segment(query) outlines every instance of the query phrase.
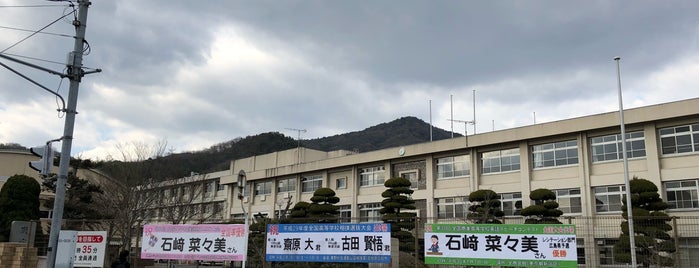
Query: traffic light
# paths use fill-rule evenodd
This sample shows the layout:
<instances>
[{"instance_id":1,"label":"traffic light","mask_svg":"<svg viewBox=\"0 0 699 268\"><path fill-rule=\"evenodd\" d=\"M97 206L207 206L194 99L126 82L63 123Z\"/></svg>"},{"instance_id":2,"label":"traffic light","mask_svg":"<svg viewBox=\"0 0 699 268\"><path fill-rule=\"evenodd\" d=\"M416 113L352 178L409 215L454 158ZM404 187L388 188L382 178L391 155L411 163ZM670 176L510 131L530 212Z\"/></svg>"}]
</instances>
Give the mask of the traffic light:
<instances>
[{"instance_id":1,"label":"traffic light","mask_svg":"<svg viewBox=\"0 0 699 268\"><path fill-rule=\"evenodd\" d=\"M30 168L40 172L41 175L48 175L51 171L53 164L53 153L52 149L50 145L45 145L43 146L30 148L30 152L34 155L40 157L41 159L37 161L30 161L29 164Z\"/></svg>"}]
</instances>

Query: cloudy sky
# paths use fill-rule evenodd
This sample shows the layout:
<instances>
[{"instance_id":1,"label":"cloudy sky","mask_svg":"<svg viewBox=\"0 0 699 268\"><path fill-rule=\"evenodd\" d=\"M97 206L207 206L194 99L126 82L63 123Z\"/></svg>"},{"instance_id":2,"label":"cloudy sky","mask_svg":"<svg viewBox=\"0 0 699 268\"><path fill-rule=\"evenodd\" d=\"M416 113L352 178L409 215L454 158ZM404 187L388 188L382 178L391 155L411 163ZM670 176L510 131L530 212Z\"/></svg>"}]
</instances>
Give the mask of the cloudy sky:
<instances>
[{"instance_id":1,"label":"cloudy sky","mask_svg":"<svg viewBox=\"0 0 699 268\"><path fill-rule=\"evenodd\" d=\"M699 1L263 1L146 1L94 1L89 10L86 39L91 47L83 62L87 68L102 68L102 73L87 75L81 82L72 154L85 158L102 159L114 154L116 144L166 142L176 152L198 150L239 137L274 131L296 138L296 129L306 129L302 139L324 137L358 130L406 116L414 116L430 122L430 100L433 125L450 131L450 97L453 101L454 120L473 119L473 90L476 94L477 133L618 110L615 56L621 56L621 74L625 108L630 108L699 97ZM66 54L73 48L71 15L58 19L73 10L66 3L29 0L16 1L0 0L0 51L50 69L63 71ZM36 146L62 135L64 120L52 95L5 69L0 67L0 142ZM67 98L69 81L0 58L1 61ZM456 123L453 131L463 134L465 125ZM39 30L59 19L38 35L24 30Z\"/></svg>"}]
</instances>

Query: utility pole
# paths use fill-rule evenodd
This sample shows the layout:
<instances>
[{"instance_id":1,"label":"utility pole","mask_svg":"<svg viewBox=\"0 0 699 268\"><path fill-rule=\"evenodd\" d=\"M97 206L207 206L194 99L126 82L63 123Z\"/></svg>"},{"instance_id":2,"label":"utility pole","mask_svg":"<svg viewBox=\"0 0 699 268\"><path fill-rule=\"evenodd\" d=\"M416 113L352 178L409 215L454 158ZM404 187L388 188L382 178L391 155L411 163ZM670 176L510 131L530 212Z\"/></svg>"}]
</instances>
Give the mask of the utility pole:
<instances>
[{"instance_id":1,"label":"utility pole","mask_svg":"<svg viewBox=\"0 0 699 268\"><path fill-rule=\"evenodd\" d=\"M67 76L70 81L69 93L64 128L64 134L62 138L62 145L58 176L57 177L53 214L50 231L49 240L47 262L47 268L51 268L55 267L58 239L61 228L65 198L66 184L69 166L72 143L75 118L77 106L77 100L80 82L85 73L82 69L82 63L84 40L86 29L87 14L89 5L91 4L89 0L78 0L78 14L77 19L73 21L76 31L74 42L74 49L69 55L67 65Z\"/></svg>"}]
</instances>

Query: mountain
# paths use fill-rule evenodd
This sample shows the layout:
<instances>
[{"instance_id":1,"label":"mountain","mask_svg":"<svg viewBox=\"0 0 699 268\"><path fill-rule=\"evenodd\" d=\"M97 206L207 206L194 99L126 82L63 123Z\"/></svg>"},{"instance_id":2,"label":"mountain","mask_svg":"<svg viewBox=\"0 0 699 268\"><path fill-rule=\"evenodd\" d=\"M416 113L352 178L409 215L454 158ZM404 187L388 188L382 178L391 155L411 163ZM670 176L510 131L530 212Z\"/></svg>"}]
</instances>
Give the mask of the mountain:
<instances>
[{"instance_id":1,"label":"mountain","mask_svg":"<svg viewBox=\"0 0 699 268\"><path fill-rule=\"evenodd\" d=\"M145 176L158 179L177 178L187 176L192 172L205 173L228 169L231 160L295 148L299 145L296 140L277 132L269 132L243 138L237 138L229 141L216 144L203 151L179 153L147 160L152 174L144 174ZM430 141L430 125L415 117L403 117L390 122L381 124L359 131L327 137L300 141L300 146L323 151L346 150L358 152L364 152L420 143ZM433 140L447 139L451 137L451 133L443 129L433 128ZM95 168L101 169L109 174L108 166L115 164L101 165L97 162ZM128 165L131 163L122 163Z\"/></svg>"}]
</instances>

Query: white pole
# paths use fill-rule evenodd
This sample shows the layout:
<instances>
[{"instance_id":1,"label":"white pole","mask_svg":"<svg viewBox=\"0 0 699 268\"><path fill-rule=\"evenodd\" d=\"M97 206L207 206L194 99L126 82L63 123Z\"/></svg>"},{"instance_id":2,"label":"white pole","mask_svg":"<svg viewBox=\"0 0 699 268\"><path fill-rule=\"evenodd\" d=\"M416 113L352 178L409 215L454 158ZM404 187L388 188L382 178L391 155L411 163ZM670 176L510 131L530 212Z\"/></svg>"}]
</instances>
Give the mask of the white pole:
<instances>
[{"instance_id":1,"label":"white pole","mask_svg":"<svg viewBox=\"0 0 699 268\"><path fill-rule=\"evenodd\" d=\"M451 123L451 138L455 137L454 136L454 129L453 124L454 120L453 115L453 95L450 95L450 103L451 115L450 119Z\"/></svg>"},{"instance_id":2,"label":"white pole","mask_svg":"<svg viewBox=\"0 0 699 268\"><path fill-rule=\"evenodd\" d=\"M429 114L430 132L430 141L433 141L433 133L432 116L431 105L432 101L430 99L429 101Z\"/></svg>"},{"instance_id":3,"label":"white pole","mask_svg":"<svg viewBox=\"0 0 699 268\"><path fill-rule=\"evenodd\" d=\"M618 95L620 119L620 123L623 161L624 177L625 180L627 208L630 249L632 267L637 267L637 263L635 245L635 236L632 209L632 204L628 166L628 161L626 145L626 138L623 107L620 73L620 57L616 56L614 59L617 64Z\"/></svg>"},{"instance_id":4,"label":"white pole","mask_svg":"<svg viewBox=\"0 0 699 268\"><path fill-rule=\"evenodd\" d=\"M473 134L476 134L476 91L474 88L473 93L473 119L472 123L474 126L474 130Z\"/></svg>"}]
</instances>

